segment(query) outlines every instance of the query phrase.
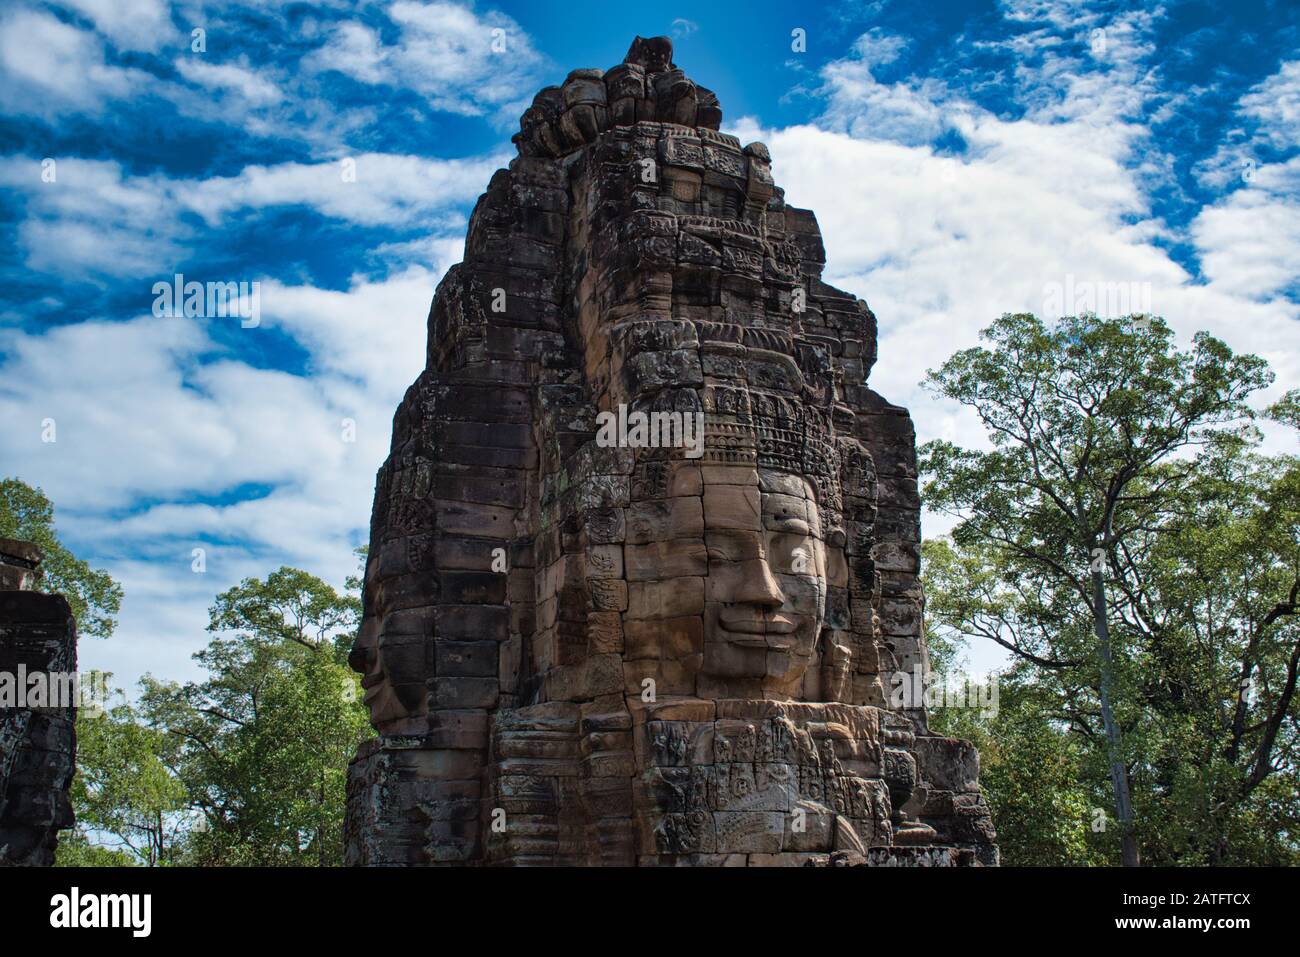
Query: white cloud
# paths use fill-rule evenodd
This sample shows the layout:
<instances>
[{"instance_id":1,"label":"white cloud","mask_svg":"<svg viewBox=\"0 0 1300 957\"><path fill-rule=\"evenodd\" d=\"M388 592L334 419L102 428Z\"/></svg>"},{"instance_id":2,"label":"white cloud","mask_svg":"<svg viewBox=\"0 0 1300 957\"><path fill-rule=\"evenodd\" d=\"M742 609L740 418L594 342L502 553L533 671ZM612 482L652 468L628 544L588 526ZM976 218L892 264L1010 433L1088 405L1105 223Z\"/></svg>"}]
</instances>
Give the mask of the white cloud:
<instances>
[{"instance_id":1,"label":"white cloud","mask_svg":"<svg viewBox=\"0 0 1300 957\"><path fill-rule=\"evenodd\" d=\"M1151 210L1152 156L1147 117L1169 97L1140 63L1146 42L1141 22L1108 29L1110 61L1067 58L1056 43L1040 41L1016 78L1024 112L1017 120L996 116L932 79L882 84L857 57L827 66L822 75L826 112L815 124L768 130L743 119L734 131L745 141L762 138L772 149L775 178L790 203L816 211L828 255L827 280L866 298L879 318L879 360L870 378L874 389L912 410L920 443L938 436L970 444L985 434L971 412L921 390L919 380L957 350L977 344L977 331L1005 312L1047 313L1049 283L1136 283L1150 290L1153 311L1166 317L1185 346L1196 331L1208 330L1238 351L1262 355L1278 378L1260 405L1300 380L1300 307L1281 290L1297 276L1295 168L1262 168L1251 187L1204 213L1187 233L1176 235ZM1204 279L1191 277L1160 245L1168 239L1195 241L1202 254ZM968 146L961 158L937 155L932 144L944 129L957 130ZM926 513L926 535L946 531L952 521ZM1274 431L1267 447L1294 449L1294 437ZM974 647L980 666L997 666L999 656ZM1070 21L1069 30L1086 33L1087 22Z\"/></svg>"},{"instance_id":2,"label":"white cloud","mask_svg":"<svg viewBox=\"0 0 1300 957\"><path fill-rule=\"evenodd\" d=\"M1243 125L1200 168L1202 184L1228 190L1225 196L1200 211L1189 229L1206 276L1217 286L1253 300L1268 300L1288 294L1294 301L1300 281L1300 59L1282 63L1278 71L1240 98L1236 112ZM1267 149L1291 154L1288 158L1260 164L1254 157Z\"/></svg>"},{"instance_id":3,"label":"white cloud","mask_svg":"<svg viewBox=\"0 0 1300 957\"><path fill-rule=\"evenodd\" d=\"M867 65L886 65L895 61L908 46L910 42L907 37L888 33L879 28L873 28L856 39L854 46L855 54Z\"/></svg>"},{"instance_id":4,"label":"white cloud","mask_svg":"<svg viewBox=\"0 0 1300 957\"><path fill-rule=\"evenodd\" d=\"M236 127L254 135L296 138L332 147L371 116L366 109L337 108L286 82L282 67L252 67L244 57L230 63L209 63L206 54L189 53L188 38L177 38L164 9L151 2L120 4L98 0L80 0L71 5L85 13L120 51L161 52L166 44L186 51L175 63L181 82L140 69L110 64L102 35L67 24L47 12L20 7L0 21L0 109L12 114L52 118L77 113L100 116L110 103L138 105L143 98L154 97L170 103L183 115ZM281 92L291 88L297 95L291 100Z\"/></svg>"},{"instance_id":5,"label":"white cloud","mask_svg":"<svg viewBox=\"0 0 1300 957\"><path fill-rule=\"evenodd\" d=\"M0 18L0 109L13 114L52 117L73 113L97 114L108 104L157 97L188 117L241 129L246 134L277 139L292 138L332 151L375 122L377 106L323 95L316 73L335 69L365 84L406 88L421 94L434 110L488 117L502 128L514 123L541 82L538 71L545 61L517 22L497 11L475 12L471 7L449 2L424 3L400 0L385 9L398 39L391 45L359 19L327 24L305 19L296 39L325 41L303 57L294 44L281 45L272 60L254 64L247 53L216 63L218 46L199 54L189 50L188 24L184 35L172 24L166 0L59 0L64 10L92 21L96 29L81 29L45 11L21 7ZM111 63L105 42L120 52L156 54L157 73ZM224 21L220 10L189 6L177 14L216 31ZM165 75L168 60L179 76Z\"/></svg>"},{"instance_id":6,"label":"white cloud","mask_svg":"<svg viewBox=\"0 0 1300 957\"><path fill-rule=\"evenodd\" d=\"M316 150L330 152L342 149L350 136L373 126L378 114L374 106L324 98L308 83L304 83L297 64L272 62L255 66L242 57L227 63L210 63L207 54L186 53L172 61L183 82L158 82L151 90L170 103L184 116L241 130L242 135L277 141L289 139L308 143Z\"/></svg>"},{"instance_id":7,"label":"white cloud","mask_svg":"<svg viewBox=\"0 0 1300 957\"><path fill-rule=\"evenodd\" d=\"M272 106L285 99L280 86L248 65L246 58L235 63L211 64L188 56L176 59L175 66L180 74L191 82L208 89L233 92L245 102L246 107Z\"/></svg>"},{"instance_id":8,"label":"white cloud","mask_svg":"<svg viewBox=\"0 0 1300 957\"><path fill-rule=\"evenodd\" d=\"M504 154L466 159L429 159L406 155L366 153L326 163L285 163L270 167L250 166L234 177L213 178L192 184L179 182L172 188L179 202L214 224L229 210L244 207L259 208L284 205L308 205L328 216L365 225L404 225L415 223L432 212L453 205L470 203L485 189L494 170L509 160Z\"/></svg>"},{"instance_id":9,"label":"white cloud","mask_svg":"<svg viewBox=\"0 0 1300 957\"><path fill-rule=\"evenodd\" d=\"M538 72L544 61L517 22L495 10L479 14L468 6L447 2L425 3L401 0L386 7L388 17L397 30L396 42L388 45L374 29L358 23L343 24L334 29L327 43L304 60L305 68L319 70L336 70L366 84L399 86L420 92L434 109L464 115L496 114L501 121L516 121L529 96L539 87Z\"/></svg>"},{"instance_id":10,"label":"white cloud","mask_svg":"<svg viewBox=\"0 0 1300 957\"><path fill-rule=\"evenodd\" d=\"M344 22L335 26L326 45L308 57L306 64L309 68L340 71L363 83L375 85L391 81L388 59L390 53L382 48L378 34L366 25L355 22Z\"/></svg>"},{"instance_id":11,"label":"white cloud","mask_svg":"<svg viewBox=\"0 0 1300 957\"><path fill-rule=\"evenodd\" d=\"M231 321L142 318L126 322L85 322L36 333L0 330L0 421L5 422L6 472L43 487L56 504L60 529L79 552L91 555L124 584L126 595L118 637L86 649L85 665L111 669L128 688L146 669L169 678L194 674L187 657L206 643L204 610L217 592L250 575L262 575L282 563L301 566L337 584L356 568L349 546L365 538L375 471L388 451L393 410L423 365L426 313L439 274L414 267L381 283L359 280L345 293L271 282L263 289L263 326L238 332L251 340L277 328L298 340L313 357L304 376L252 366L215 346L205 322ZM194 546L207 549L207 574L194 575L189 564ZM55 420L56 442L41 441L44 419ZM226 495L252 485L270 490L265 495ZM344 419L355 421L355 441L345 441Z\"/></svg>"},{"instance_id":12,"label":"white cloud","mask_svg":"<svg viewBox=\"0 0 1300 957\"><path fill-rule=\"evenodd\" d=\"M17 113L53 116L65 112L96 107L109 98L128 96L151 79L148 74L135 69L112 66L105 61L103 44L94 34L63 23L49 13L20 8L0 19L0 108Z\"/></svg>"},{"instance_id":13,"label":"white cloud","mask_svg":"<svg viewBox=\"0 0 1300 957\"><path fill-rule=\"evenodd\" d=\"M155 51L166 41L173 40L177 32L171 23L168 6L166 0L59 0L59 5L88 17L95 25L98 31L108 37L119 50Z\"/></svg>"},{"instance_id":14,"label":"white cloud","mask_svg":"<svg viewBox=\"0 0 1300 957\"><path fill-rule=\"evenodd\" d=\"M1268 164L1256 170L1251 182L1199 213L1191 227L1191 233L1201 259L1202 271L1210 281L1234 294L1255 299L1267 299L1285 294L1288 288L1293 296L1300 279L1300 155L1284 163Z\"/></svg>"},{"instance_id":15,"label":"white cloud","mask_svg":"<svg viewBox=\"0 0 1300 957\"><path fill-rule=\"evenodd\" d=\"M316 366L309 377L249 365L212 342L207 323L238 323L237 319L140 318L124 322L86 322L57 327L39 335L8 329L0 337L0 415L7 424L7 465L23 476L46 476L47 490L61 506L77 510L115 510L143 500L177 500L193 494L212 495L247 483L307 487L354 452L340 440L342 417L354 418L369 442L358 441L381 458L392 409L422 365L424 320L437 276L414 268L381 283L358 282L346 293L271 282L262 288L262 326L238 331L249 343L277 327L300 341L314 356ZM57 442L43 442L41 422L48 417L57 423ZM140 516L114 521L117 529L128 532Z\"/></svg>"},{"instance_id":16,"label":"white cloud","mask_svg":"<svg viewBox=\"0 0 1300 957\"><path fill-rule=\"evenodd\" d=\"M1276 148L1292 150L1300 146L1300 66L1300 59L1281 63L1279 70L1243 97L1239 104L1239 113L1257 123L1265 139Z\"/></svg>"},{"instance_id":17,"label":"white cloud","mask_svg":"<svg viewBox=\"0 0 1300 957\"><path fill-rule=\"evenodd\" d=\"M196 239L196 229L184 221L183 214L197 214L210 226L218 226L223 218L236 210L294 206L307 206L330 218L362 225L435 230L461 224L449 214L474 200L506 157L502 155L444 160L392 154L366 153L334 161L245 167L237 176L190 180L170 179L162 175L130 176L115 162L56 158L55 183L43 182L41 161L28 157L0 158L0 184L18 191L26 199L26 212L18 228L19 244L31 269L70 276L142 276L152 281L160 271L166 273Z\"/></svg>"},{"instance_id":18,"label":"white cloud","mask_svg":"<svg viewBox=\"0 0 1300 957\"><path fill-rule=\"evenodd\" d=\"M1196 164L1194 170L1202 186L1213 189L1235 189L1252 180L1260 167L1262 154L1286 156L1300 150L1300 59L1281 62L1278 70L1243 95L1236 105L1235 117L1240 123L1226 133L1225 139L1213 153Z\"/></svg>"},{"instance_id":19,"label":"white cloud","mask_svg":"<svg viewBox=\"0 0 1300 957\"><path fill-rule=\"evenodd\" d=\"M414 266L377 284L358 277L347 292L269 282L263 287L264 307L271 323L289 332L311 352L317 371L355 379L370 385L385 382L398 397L423 366L425 331L422 319L427 314L435 282L452 262L440 262L434 272ZM412 372L398 390L391 383L398 356ZM454 261L459 259L462 245L454 248Z\"/></svg>"},{"instance_id":20,"label":"white cloud","mask_svg":"<svg viewBox=\"0 0 1300 957\"><path fill-rule=\"evenodd\" d=\"M1018 120L998 117L932 79L879 83L862 55L885 39L879 32L822 71L825 112L815 125L766 132L742 120L741 138L767 137L774 157L774 173L792 203L816 210L825 235L829 278L869 300L881 320L880 359L872 379L888 397L912 405L923 441L951 427L960 411L938 404L916 387L925 369L975 341L977 330L1005 311L1044 313L1049 282L1149 283L1153 310L1166 316L1183 337L1207 328L1238 349L1267 355L1282 383L1300 379L1295 303L1279 296L1284 285L1297 277L1296 169L1261 169L1253 187L1197 220L1191 235L1207 253L1204 282L1196 282L1156 242L1171 238L1169 228L1153 216L1148 192L1156 167L1146 116L1169 99L1143 61L1151 52L1152 13L1133 13L1107 21L1070 3L1014 4L1006 15L1044 26L1018 55L1017 92L1025 110ZM931 145L943 128L957 131L968 145L961 159L938 156ZM1094 29L1105 29L1104 41L1083 57L1066 55L1064 40L1087 42Z\"/></svg>"},{"instance_id":21,"label":"white cloud","mask_svg":"<svg viewBox=\"0 0 1300 957\"><path fill-rule=\"evenodd\" d=\"M819 92L828 99L820 123L829 128L843 130L855 137L892 140L905 143L929 142L939 136L948 121L945 115L945 102L950 99L944 83L931 77L914 83L902 82L882 85L873 74L871 61L857 57L850 57L827 64L820 73L824 84Z\"/></svg>"}]
</instances>

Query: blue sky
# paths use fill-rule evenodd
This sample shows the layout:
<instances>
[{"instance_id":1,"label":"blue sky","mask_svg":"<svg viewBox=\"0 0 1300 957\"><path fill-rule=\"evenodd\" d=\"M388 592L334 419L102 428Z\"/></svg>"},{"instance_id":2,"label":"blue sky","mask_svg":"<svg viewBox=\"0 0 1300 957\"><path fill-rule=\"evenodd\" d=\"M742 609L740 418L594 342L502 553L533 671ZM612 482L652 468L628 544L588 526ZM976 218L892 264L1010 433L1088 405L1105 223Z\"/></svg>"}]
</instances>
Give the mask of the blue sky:
<instances>
[{"instance_id":1,"label":"blue sky","mask_svg":"<svg viewBox=\"0 0 1300 957\"><path fill-rule=\"evenodd\" d=\"M128 687L143 673L192 678L212 595L242 578L293 563L341 584L366 533L375 471L387 450L393 409L422 364L425 314L437 279L460 255L467 215L494 170L511 157L510 135L532 94L578 67L612 67L636 35L673 35L678 66L721 97L725 129L771 146L775 176L792 203L816 210L827 242L829 279L867 299L880 319L881 345L872 385L913 410L920 438L977 439L975 422L917 388L921 377L1003 311L1046 312L1053 288L1134 290L1186 340L1201 328L1269 359L1280 381L1267 400L1300 377L1300 8L1284 2L1133 4L1052 2L614 4L605 2L453 3L170 3L165 0L16 1L0 19L0 458L0 472L41 485L56 503L60 533L78 552L122 581L127 595L117 636L83 644L82 666L108 668ZM179 272L199 281L260 281L261 322L153 316L153 284ZM206 549L206 572L192 572L192 549ZM792 50L793 30L804 30L806 50ZM46 420L55 422L56 442L41 441Z\"/></svg>"}]
</instances>

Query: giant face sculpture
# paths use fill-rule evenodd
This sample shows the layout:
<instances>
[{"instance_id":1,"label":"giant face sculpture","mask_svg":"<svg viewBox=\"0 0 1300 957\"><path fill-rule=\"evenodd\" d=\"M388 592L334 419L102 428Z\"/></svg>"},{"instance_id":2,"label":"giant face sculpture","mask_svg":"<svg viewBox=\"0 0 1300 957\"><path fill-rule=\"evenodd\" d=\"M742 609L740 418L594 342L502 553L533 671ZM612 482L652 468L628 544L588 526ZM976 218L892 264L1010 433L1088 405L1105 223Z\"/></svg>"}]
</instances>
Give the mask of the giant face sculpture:
<instances>
[{"instance_id":1,"label":"giant face sculpture","mask_svg":"<svg viewBox=\"0 0 1300 957\"><path fill-rule=\"evenodd\" d=\"M824 252L812 213L787 207L771 180L767 149L718 132L717 99L674 67L670 41L637 41L624 62L607 73L585 69L539 94L521 121L518 158L496 175L472 216L464 263L448 271L430 309L428 363L396 414L392 450L377 479L362 630L352 653L380 739L363 747L349 774L348 855L356 863L720 863L882 848L890 852L947 839L937 856L947 861L959 838L916 819L931 795L974 787L962 761L929 762L923 712L887 712L882 679L922 661L914 444L909 418L864 387L875 353L875 319L862 301L820 282ZM597 414L702 416L702 448L653 428L602 441ZM791 823L796 811L817 821L806 833Z\"/></svg>"},{"instance_id":2,"label":"giant face sculpture","mask_svg":"<svg viewBox=\"0 0 1300 957\"><path fill-rule=\"evenodd\" d=\"M768 470L716 469L704 485L703 504L708 572L705 583L702 672L721 693L734 678L738 691L797 697L824 623L826 599L826 553L814 491L805 478ZM714 479L735 478L737 485Z\"/></svg>"}]
</instances>

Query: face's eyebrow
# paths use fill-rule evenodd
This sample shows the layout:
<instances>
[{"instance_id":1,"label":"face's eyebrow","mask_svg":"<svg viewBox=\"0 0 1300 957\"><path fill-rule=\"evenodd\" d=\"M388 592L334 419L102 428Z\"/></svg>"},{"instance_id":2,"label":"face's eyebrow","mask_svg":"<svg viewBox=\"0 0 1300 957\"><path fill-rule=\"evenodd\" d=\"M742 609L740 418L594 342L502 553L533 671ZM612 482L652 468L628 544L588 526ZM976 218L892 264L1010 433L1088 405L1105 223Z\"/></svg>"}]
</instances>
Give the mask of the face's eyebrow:
<instances>
[{"instance_id":1,"label":"face's eyebrow","mask_svg":"<svg viewBox=\"0 0 1300 957\"><path fill-rule=\"evenodd\" d=\"M760 556L763 552L762 533L731 529L716 529L706 532L705 543L708 551L721 553L729 561L741 561Z\"/></svg>"}]
</instances>

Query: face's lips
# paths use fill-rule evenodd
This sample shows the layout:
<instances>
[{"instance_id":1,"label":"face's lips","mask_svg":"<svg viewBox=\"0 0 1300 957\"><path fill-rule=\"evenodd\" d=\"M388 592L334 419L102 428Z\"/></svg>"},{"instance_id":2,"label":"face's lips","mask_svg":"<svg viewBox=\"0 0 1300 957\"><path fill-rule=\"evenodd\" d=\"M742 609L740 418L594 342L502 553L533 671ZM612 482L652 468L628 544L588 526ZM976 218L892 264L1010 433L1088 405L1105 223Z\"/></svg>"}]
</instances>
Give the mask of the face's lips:
<instances>
[{"instance_id":1,"label":"face's lips","mask_svg":"<svg viewBox=\"0 0 1300 957\"><path fill-rule=\"evenodd\" d=\"M797 629L798 624L780 613L757 614L737 612L724 608L719 614L718 622L722 629L735 634L761 636L793 634ZM765 641L757 644L765 644Z\"/></svg>"},{"instance_id":2,"label":"face's lips","mask_svg":"<svg viewBox=\"0 0 1300 957\"><path fill-rule=\"evenodd\" d=\"M385 678L382 668L377 666L363 675L360 683L363 690L363 704L369 705L372 700L380 695L385 682Z\"/></svg>"}]
</instances>

